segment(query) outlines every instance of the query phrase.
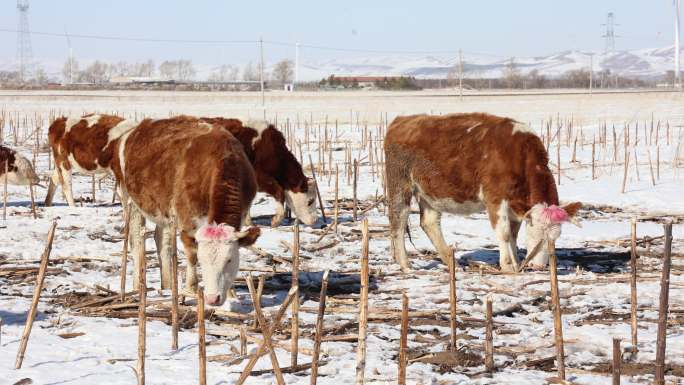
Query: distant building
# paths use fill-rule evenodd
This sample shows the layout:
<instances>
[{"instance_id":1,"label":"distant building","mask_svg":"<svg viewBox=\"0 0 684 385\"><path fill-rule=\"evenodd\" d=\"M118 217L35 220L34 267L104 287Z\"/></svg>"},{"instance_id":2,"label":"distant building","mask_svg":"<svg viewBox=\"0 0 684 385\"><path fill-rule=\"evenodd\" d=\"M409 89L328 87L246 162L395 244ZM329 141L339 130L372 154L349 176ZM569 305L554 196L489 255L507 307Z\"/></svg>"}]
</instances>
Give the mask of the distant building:
<instances>
[{"instance_id":1,"label":"distant building","mask_svg":"<svg viewBox=\"0 0 684 385\"><path fill-rule=\"evenodd\" d=\"M405 78L404 76L388 75L357 76L337 76L333 74L327 79L327 83L332 86L337 85L346 88L374 88L378 83L382 82L393 81Z\"/></svg>"}]
</instances>

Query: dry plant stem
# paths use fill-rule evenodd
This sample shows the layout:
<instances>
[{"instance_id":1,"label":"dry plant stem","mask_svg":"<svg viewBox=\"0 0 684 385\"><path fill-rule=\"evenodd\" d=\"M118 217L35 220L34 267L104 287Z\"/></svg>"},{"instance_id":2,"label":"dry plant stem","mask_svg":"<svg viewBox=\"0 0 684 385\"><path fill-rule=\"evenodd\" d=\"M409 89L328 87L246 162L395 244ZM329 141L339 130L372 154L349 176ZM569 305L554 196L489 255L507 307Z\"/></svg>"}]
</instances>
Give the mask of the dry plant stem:
<instances>
[{"instance_id":1,"label":"dry plant stem","mask_svg":"<svg viewBox=\"0 0 684 385\"><path fill-rule=\"evenodd\" d=\"M206 385L206 364L207 360L206 356L205 313L204 292L202 287L198 285L197 294L197 312L198 334L199 371L199 385Z\"/></svg>"},{"instance_id":2,"label":"dry plant stem","mask_svg":"<svg viewBox=\"0 0 684 385\"><path fill-rule=\"evenodd\" d=\"M15 369L20 369L22 365L25 353L32 328L32 326L36 316L38 303L46 274L48 262L52 247L57 222L53 221L48 233L46 247L41 257L41 261L36 279L36 283L30 308L27 317L16 358L15 365Z\"/></svg>"},{"instance_id":3,"label":"dry plant stem","mask_svg":"<svg viewBox=\"0 0 684 385\"><path fill-rule=\"evenodd\" d=\"M284 385L284 381L274 348L271 340L272 332L266 322L262 312L261 307L258 301L251 274L250 273L246 279L247 284L253 303L256 316L263 335L263 344L262 346L268 349L276 379L279 385ZM246 366L243 375L247 374L248 376L251 371L250 367L248 372ZM259 350L256 355L257 358L263 350ZM274 325L278 322L275 320Z\"/></svg>"},{"instance_id":4,"label":"dry plant stem","mask_svg":"<svg viewBox=\"0 0 684 385\"><path fill-rule=\"evenodd\" d=\"M631 246L630 269L630 291L631 313L631 341L633 352L637 353L638 349L637 347L638 342L637 311L638 302L637 293L637 258L638 258L636 250L637 245L636 240L636 229L637 225L636 218L632 216L631 223Z\"/></svg>"},{"instance_id":5,"label":"dry plant stem","mask_svg":"<svg viewBox=\"0 0 684 385\"><path fill-rule=\"evenodd\" d=\"M556 347L556 360L558 373L558 377L563 380L565 380L564 346L563 337L560 302L558 285L557 270L557 258L555 250L555 246L553 241L548 241L549 259L550 278L552 302L554 318L555 343Z\"/></svg>"},{"instance_id":6,"label":"dry plant stem","mask_svg":"<svg viewBox=\"0 0 684 385\"><path fill-rule=\"evenodd\" d=\"M406 370L408 359L408 345L407 347L408 339L407 335L408 333L408 316L409 300L405 290L402 294L402 311L401 324L400 345L398 359L398 385L406 385Z\"/></svg>"},{"instance_id":7,"label":"dry plant stem","mask_svg":"<svg viewBox=\"0 0 684 385\"><path fill-rule=\"evenodd\" d=\"M299 321L299 295L298 288L299 266L300 236L299 221L295 219L295 223L293 229L293 235L292 272L292 288L297 289L295 301L293 301L292 306L291 335L291 366L293 367L297 366L298 356Z\"/></svg>"},{"instance_id":8,"label":"dry plant stem","mask_svg":"<svg viewBox=\"0 0 684 385\"><path fill-rule=\"evenodd\" d=\"M327 219L326 220L325 210L321 196L320 192L319 185L317 182L317 179L315 169L312 162L311 156L309 153L309 157L310 165L312 173L312 177L314 181L314 185L316 189L316 192L319 205L323 222L326 223Z\"/></svg>"},{"instance_id":9,"label":"dry plant stem","mask_svg":"<svg viewBox=\"0 0 684 385\"><path fill-rule=\"evenodd\" d=\"M318 371L320 350L324 323L324 319L326 304L327 287L328 285L329 270L325 270L322 278L320 295L319 298L319 306L316 325L316 330L314 346L314 353L312 359L310 382L311 385L316 385Z\"/></svg>"},{"instance_id":10,"label":"dry plant stem","mask_svg":"<svg viewBox=\"0 0 684 385\"><path fill-rule=\"evenodd\" d=\"M361 385L365 383L366 346L366 339L368 315L369 269L368 263L369 243L368 219L365 218L362 223L362 228L363 246L361 258L361 283L359 319L359 333L357 349L356 366L356 384Z\"/></svg>"},{"instance_id":11,"label":"dry plant stem","mask_svg":"<svg viewBox=\"0 0 684 385\"><path fill-rule=\"evenodd\" d=\"M358 173L358 162L355 158L353 165L353 220L357 222L357 217L358 203L357 195Z\"/></svg>"},{"instance_id":12,"label":"dry plant stem","mask_svg":"<svg viewBox=\"0 0 684 385\"><path fill-rule=\"evenodd\" d=\"M144 248L141 248L138 256L139 260L138 266L138 292L139 296L138 315L138 352L137 373L138 385L145 385L145 364L146 342L146 302L147 298L146 273L146 257ZM143 227L140 233L140 237L144 240L145 232L145 228Z\"/></svg>"},{"instance_id":13,"label":"dry plant stem","mask_svg":"<svg viewBox=\"0 0 684 385\"><path fill-rule=\"evenodd\" d=\"M672 223L666 223L664 226L665 238L665 242L661 282L660 297L656 346L655 376L654 385L664 385L666 345L667 319L669 303L669 289L670 279L672 235Z\"/></svg>"},{"instance_id":14,"label":"dry plant stem","mask_svg":"<svg viewBox=\"0 0 684 385\"><path fill-rule=\"evenodd\" d=\"M621 340L618 338L613 338L612 353L613 351L612 374L612 385L620 385L621 360L621 349L620 344Z\"/></svg>"},{"instance_id":15,"label":"dry plant stem","mask_svg":"<svg viewBox=\"0 0 684 385\"><path fill-rule=\"evenodd\" d=\"M174 220L171 227L172 236L171 269L171 325L172 337L171 350L178 350L178 333L179 329L178 308L178 262L176 238L177 232L177 225Z\"/></svg>"},{"instance_id":16,"label":"dry plant stem","mask_svg":"<svg viewBox=\"0 0 684 385\"><path fill-rule=\"evenodd\" d=\"M7 161L5 162L4 179L3 202L3 221L6 221L7 208L8 196L8 182L7 178L8 172L8 163Z\"/></svg>"},{"instance_id":17,"label":"dry plant stem","mask_svg":"<svg viewBox=\"0 0 684 385\"><path fill-rule=\"evenodd\" d=\"M335 189L334 210L334 214L333 229L336 236L338 233L338 228L339 206L339 168L336 163L335 170Z\"/></svg>"},{"instance_id":18,"label":"dry plant stem","mask_svg":"<svg viewBox=\"0 0 684 385\"><path fill-rule=\"evenodd\" d=\"M120 300L121 302L125 301L126 295L125 287L126 287L127 262L128 254L128 246L130 229L129 222L129 215L124 211L125 222L124 227L124 232L123 247L120 266Z\"/></svg>"},{"instance_id":19,"label":"dry plant stem","mask_svg":"<svg viewBox=\"0 0 684 385\"><path fill-rule=\"evenodd\" d=\"M31 207L33 218L33 219L37 219L37 215L35 202L34 193L33 184L31 184L30 183L29 188L31 203Z\"/></svg>"},{"instance_id":20,"label":"dry plant stem","mask_svg":"<svg viewBox=\"0 0 684 385\"><path fill-rule=\"evenodd\" d=\"M486 299L486 318L485 353L485 363L486 371L490 373L494 372L493 347L493 318L492 303L492 299L489 294Z\"/></svg>"},{"instance_id":21,"label":"dry plant stem","mask_svg":"<svg viewBox=\"0 0 684 385\"><path fill-rule=\"evenodd\" d=\"M450 325L451 333L450 346L450 350L454 352L457 351L457 303L456 280L456 269L455 267L456 263L454 259L454 253L453 249L452 249L448 267L449 271L449 291L450 313Z\"/></svg>"}]
</instances>

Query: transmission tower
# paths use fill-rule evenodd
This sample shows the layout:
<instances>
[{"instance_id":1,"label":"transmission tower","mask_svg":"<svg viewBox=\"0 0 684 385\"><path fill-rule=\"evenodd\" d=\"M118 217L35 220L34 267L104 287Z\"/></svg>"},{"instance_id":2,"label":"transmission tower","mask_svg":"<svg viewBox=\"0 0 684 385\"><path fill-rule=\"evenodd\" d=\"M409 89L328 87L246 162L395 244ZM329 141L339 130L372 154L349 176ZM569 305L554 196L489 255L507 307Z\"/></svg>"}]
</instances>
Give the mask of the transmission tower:
<instances>
[{"instance_id":1,"label":"transmission tower","mask_svg":"<svg viewBox=\"0 0 684 385\"><path fill-rule=\"evenodd\" d=\"M29 4L28 0L17 0L17 9L19 14L17 44L17 59L19 66L19 73L20 81L24 82L28 77L32 60L32 52L31 39L28 20L28 14Z\"/></svg>"},{"instance_id":2,"label":"transmission tower","mask_svg":"<svg viewBox=\"0 0 684 385\"><path fill-rule=\"evenodd\" d=\"M604 53L609 53L615 51L615 37L616 39L615 30L615 26L619 25L614 23L614 13L610 11L607 15L606 23L601 25L606 26L606 33L602 36L605 40L605 49Z\"/></svg>"}]
</instances>

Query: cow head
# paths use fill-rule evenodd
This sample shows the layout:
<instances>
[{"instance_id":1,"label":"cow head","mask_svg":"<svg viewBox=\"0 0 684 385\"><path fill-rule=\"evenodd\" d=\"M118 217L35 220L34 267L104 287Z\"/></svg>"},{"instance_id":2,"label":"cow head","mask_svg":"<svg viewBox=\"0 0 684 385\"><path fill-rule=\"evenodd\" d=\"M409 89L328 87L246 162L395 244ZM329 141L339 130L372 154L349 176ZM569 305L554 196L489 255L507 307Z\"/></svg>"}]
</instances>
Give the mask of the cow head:
<instances>
[{"instance_id":1,"label":"cow head","mask_svg":"<svg viewBox=\"0 0 684 385\"><path fill-rule=\"evenodd\" d=\"M548 205L544 203L539 203L535 205L526 213L524 217L526 221L526 239L527 255L526 259L531 258L530 266L534 268L541 269L545 268L548 263L550 250L548 244L550 240L555 246L555 241L560 237L562 224L566 222L570 222L578 226L581 226L575 216L577 212L581 207L581 203L576 202L561 207L554 205Z\"/></svg>"},{"instance_id":2,"label":"cow head","mask_svg":"<svg viewBox=\"0 0 684 385\"><path fill-rule=\"evenodd\" d=\"M7 166L9 172L6 176L8 184L23 185L34 185L40 182L38 175L35 172L30 161L26 158L15 153L12 162L12 157L6 160L9 164ZM1 171L0 169L0 174L4 174L4 164Z\"/></svg>"},{"instance_id":3,"label":"cow head","mask_svg":"<svg viewBox=\"0 0 684 385\"><path fill-rule=\"evenodd\" d=\"M202 276L205 288L205 298L207 303L212 306L219 306L223 304L233 283L239 268L239 247L252 245L259 235L259 228L251 228L242 232L236 232L233 227L225 224L207 224L198 229L195 236L198 244L197 255L202 272Z\"/></svg>"},{"instance_id":4,"label":"cow head","mask_svg":"<svg viewBox=\"0 0 684 385\"><path fill-rule=\"evenodd\" d=\"M313 179L307 178L300 184L291 189L285 189L285 195L286 201L289 207L293 210L296 217L303 223L307 225L311 225L316 222L317 218L316 201L316 184Z\"/></svg>"}]
</instances>

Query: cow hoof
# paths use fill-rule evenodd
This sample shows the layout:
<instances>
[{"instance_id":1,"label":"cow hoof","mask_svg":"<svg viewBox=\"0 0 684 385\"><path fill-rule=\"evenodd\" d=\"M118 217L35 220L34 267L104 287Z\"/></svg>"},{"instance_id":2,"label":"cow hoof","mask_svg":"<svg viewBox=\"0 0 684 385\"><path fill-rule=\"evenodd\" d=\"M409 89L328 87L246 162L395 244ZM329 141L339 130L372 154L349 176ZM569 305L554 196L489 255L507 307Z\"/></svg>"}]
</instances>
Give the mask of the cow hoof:
<instances>
[{"instance_id":1,"label":"cow hoof","mask_svg":"<svg viewBox=\"0 0 684 385\"><path fill-rule=\"evenodd\" d=\"M530 270L537 271L542 271L546 270L546 266L542 265L530 264L529 267Z\"/></svg>"},{"instance_id":2,"label":"cow hoof","mask_svg":"<svg viewBox=\"0 0 684 385\"><path fill-rule=\"evenodd\" d=\"M515 270L512 264L511 264L500 265L500 269L502 272L511 273L515 272Z\"/></svg>"},{"instance_id":3,"label":"cow hoof","mask_svg":"<svg viewBox=\"0 0 684 385\"><path fill-rule=\"evenodd\" d=\"M276 227L280 226L284 219L284 216L276 215L275 214L272 218L271 223L271 227Z\"/></svg>"},{"instance_id":4,"label":"cow hoof","mask_svg":"<svg viewBox=\"0 0 684 385\"><path fill-rule=\"evenodd\" d=\"M180 294L183 295L190 297L192 297L196 296L197 290L197 288L187 287L187 286L182 289Z\"/></svg>"}]
</instances>

